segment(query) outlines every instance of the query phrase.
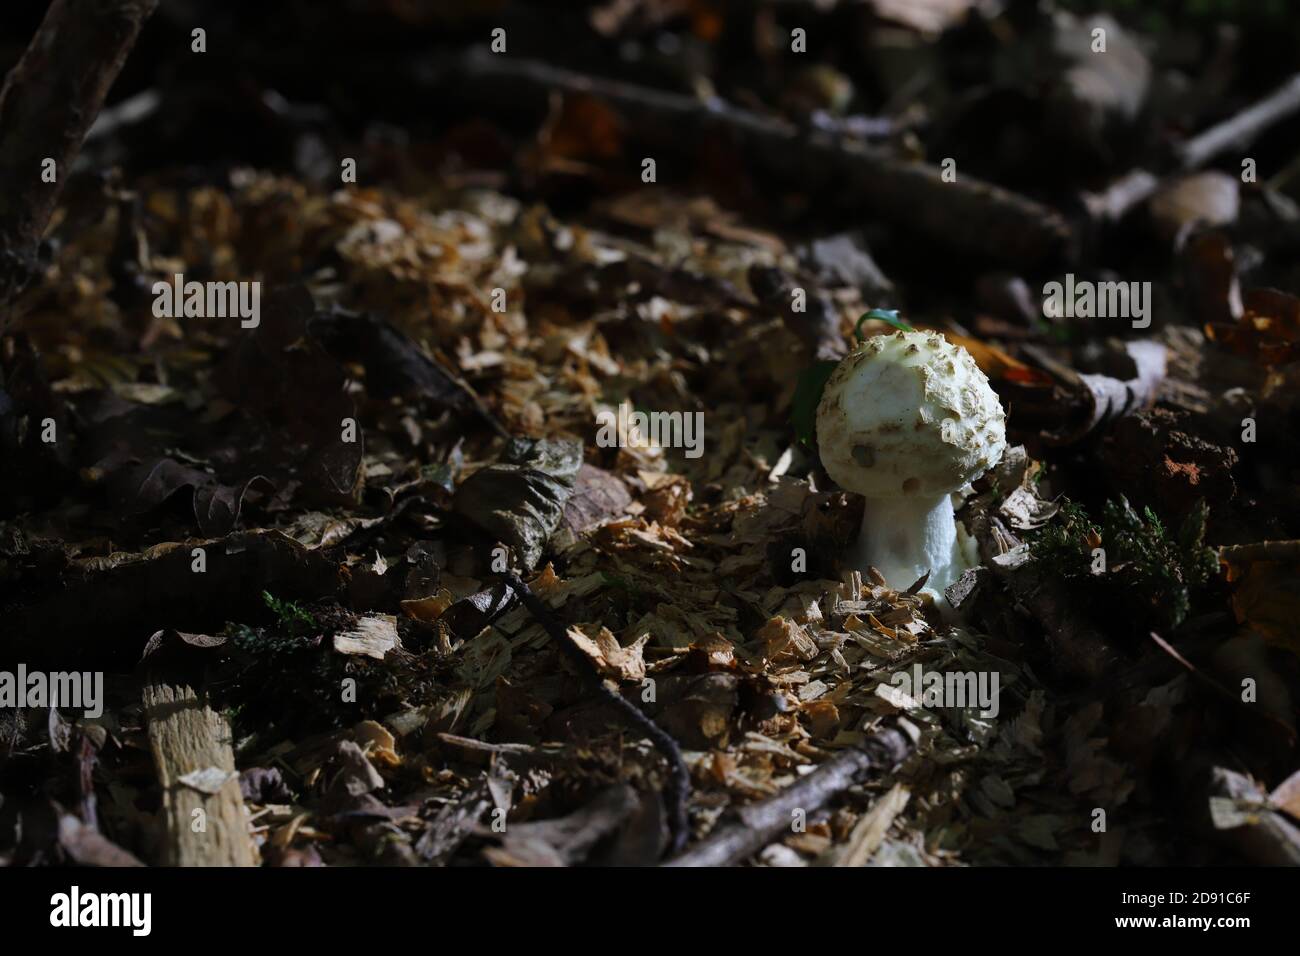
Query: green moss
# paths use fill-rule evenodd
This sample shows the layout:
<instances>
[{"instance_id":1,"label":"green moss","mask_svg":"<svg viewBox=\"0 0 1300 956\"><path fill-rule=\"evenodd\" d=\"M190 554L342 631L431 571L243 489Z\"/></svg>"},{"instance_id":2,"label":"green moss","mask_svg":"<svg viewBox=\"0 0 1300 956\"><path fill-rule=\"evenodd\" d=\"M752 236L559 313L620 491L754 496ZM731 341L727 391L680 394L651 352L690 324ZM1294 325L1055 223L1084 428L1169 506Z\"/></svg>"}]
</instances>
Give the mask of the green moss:
<instances>
[{"instance_id":1,"label":"green moss","mask_svg":"<svg viewBox=\"0 0 1300 956\"><path fill-rule=\"evenodd\" d=\"M1089 574L1092 561L1089 538L1100 530L1091 520L1082 506L1065 499L1051 522L1037 532L1030 542L1031 557L1046 569L1068 578L1080 577Z\"/></svg>"},{"instance_id":2,"label":"green moss","mask_svg":"<svg viewBox=\"0 0 1300 956\"><path fill-rule=\"evenodd\" d=\"M1104 504L1101 524L1095 523L1081 506L1067 500L1049 525L1039 531L1031 543L1031 556L1046 571L1072 580L1087 579L1120 595L1145 626L1175 628L1189 615L1194 595L1218 573L1216 553L1204 544L1208 507L1203 500L1197 503L1174 536L1150 507L1139 512L1124 498ZM1106 567L1100 574L1093 549L1101 547Z\"/></svg>"},{"instance_id":3,"label":"green moss","mask_svg":"<svg viewBox=\"0 0 1300 956\"><path fill-rule=\"evenodd\" d=\"M314 616L304 610L293 602L278 599L268 592L263 590L262 597L267 606L276 616L280 628L294 635L299 635L308 633L318 630L319 626Z\"/></svg>"},{"instance_id":4,"label":"green moss","mask_svg":"<svg viewBox=\"0 0 1300 956\"><path fill-rule=\"evenodd\" d=\"M1116 573L1126 570L1130 577L1128 584L1148 599L1166 626L1177 627L1190 613L1192 595L1207 584L1217 572L1218 564L1214 551L1203 544L1209 507L1201 500L1184 521L1175 538L1150 508L1144 508L1140 516L1126 499L1106 503L1103 521L1103 542ZM1116 566L1113 562L1123 562L1123 567Z\"/></svg>"},{"instance_id":5,"label":"green moss","mask_svg":"<svg viewBox=\"0 0 1300 956\"><path fill-rule=\"evenodd\" d=\"M362 719L380 714L399 690L394 672L382 663L332 653L312 615L292 605L284 605L286 627L305 627L305 619L312 619L315 633L310 636L282 632L281 627L255 628L242 624L228 624L225 631L229 656L217 689L238 735L272 726L289 736L347 727ZM356 681L355 702L343 700L343 680L350 678Z\"/></svg>"}]
</instances>

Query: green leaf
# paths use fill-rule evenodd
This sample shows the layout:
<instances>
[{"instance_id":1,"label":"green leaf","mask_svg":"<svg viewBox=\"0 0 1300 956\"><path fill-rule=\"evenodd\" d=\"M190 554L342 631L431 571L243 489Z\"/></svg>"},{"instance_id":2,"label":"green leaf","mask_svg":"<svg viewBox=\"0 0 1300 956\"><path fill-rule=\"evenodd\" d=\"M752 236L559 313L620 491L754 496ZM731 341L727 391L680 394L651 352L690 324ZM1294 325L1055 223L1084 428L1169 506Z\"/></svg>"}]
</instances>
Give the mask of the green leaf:
<instances>
[{"instance_id":1,"label":"green leaf","mask_svg":"<svg viewBox=\"0 0 1300 956\"><path fill-rule=\"evenodd\" d=\"M829 360L821 360L806 368L800 373L792 404L791 419L798 441L808 447L813 447L815 440L816 411L826 384L837 363Z\"/></svg>"},{"instance_id":2,"label":"green leaf","mask_svg":"<svg viewBox=\"0 0 1300 956\"><path fill-rule=\"evenodd\" d=\"M915 331L912 327L900 319L898 310L873 309L860 317L855 327L854 336L859 341L863 341L861 330L863 324L869 320L879 320L887 323L902 331L909 332Z\"/></svg>"}]
</instances>

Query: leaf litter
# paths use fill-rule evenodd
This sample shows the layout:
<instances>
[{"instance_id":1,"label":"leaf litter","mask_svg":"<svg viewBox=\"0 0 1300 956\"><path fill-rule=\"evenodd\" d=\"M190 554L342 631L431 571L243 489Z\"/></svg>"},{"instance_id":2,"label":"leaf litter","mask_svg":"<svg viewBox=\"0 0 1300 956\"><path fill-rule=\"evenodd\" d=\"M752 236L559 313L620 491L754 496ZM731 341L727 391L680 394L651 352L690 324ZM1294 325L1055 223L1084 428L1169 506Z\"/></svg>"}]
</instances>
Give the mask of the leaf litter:
<instances>
[{"instance_id":1,"label":"leaf litter","mask_svg":"<svg viewBox=\"0 0 1300 956\"><path fill-rule=\"evenodd\" d=\"M1148 227L1190 277L1189 321L1126 342L1017 318L1017 277L986 276L986 307L958 322L944 306L905 317L968 348L1012 411L1017 447L970 491L961 515L981 545L984 569L961 584L971 623L947 624L928 597L840 566L861 505L819 473L810 420L830 365L853 337L901 328L898 288L859 234L836 232L798 245L704 197L668 190L609 197L581 217L474 182L323 190L304 175L237 169L215 184L148 176L136 185L139 221L125 222L122 195L105 190L23 303L24 332L4 339L0 417L6 443L0 581L11 647L32 664L103 666L117 677L109 709L98 719L5 720L6 759L30 779L58 779L28 816L46 823L1 852L8 860L132 864L156 843L145 722L132 670L143 663L201 673L205 694L228 723L253 839L271 865L564 865L659 862L671 836L664 761L581 674L501 575L503 548L608 690L641 708L677 742L689 772L692 843L893 723L915 731L915 750L899 768L849 788L747 862L760 865L1153 864L1209 860L1209 851L1180 849L1169 766L1226 759L1196 741L1249 741L1235 752L1269 788L1216 768L1216 826L1231 835L1246 801L1295 818L1296 506L1261 515L1258 506L1295 476L1292 459L1235 441L1243 415L1277 428L1295 417L1298 301L1237 260L1232 231L1251 203L1213 173L1172 177L1150 200ZM1079 23L1062 14L1041 37L1054 110L1088 121L1057 129L1087 161L1108 164L1110 134L1136 123L1152 79L1144 52L1111 20L1122 55L1104 68L1078 50ZM559 96L519 164L539 182L594 179L625 154L628 129L597 97ZM224 282L258 274L268 289L259 328L155 316L119 288L122 229L140 232L129 266L148 280L184 271ZM708 453L595 441L597 414L624 406L708 415ZM937 675L998 675L996 706L946 706L896 679L920 670ZM950 13L877 3L878 13L924 33L944 29ZM76 440L42 449L21 424L48 418ZM198 793L220 792L229 773L204 765L179 778ZM813 317L775 305L797 283L813 287ZM1260 684L1260 709L1222 698L1244 674ZM99 816L89 820L72 771L87 777ZM1124 821L1098 835L1095 808ZM611 9L596 29L625 30Z\"/></svg>"}]
</instances>

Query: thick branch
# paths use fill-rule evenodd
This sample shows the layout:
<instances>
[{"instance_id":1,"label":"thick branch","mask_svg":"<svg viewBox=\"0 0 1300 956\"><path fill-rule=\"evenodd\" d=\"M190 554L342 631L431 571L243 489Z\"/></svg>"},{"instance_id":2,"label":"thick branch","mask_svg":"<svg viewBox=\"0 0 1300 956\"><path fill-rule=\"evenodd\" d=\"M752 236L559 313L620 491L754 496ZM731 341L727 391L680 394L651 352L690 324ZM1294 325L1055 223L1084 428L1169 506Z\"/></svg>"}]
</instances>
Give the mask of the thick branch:
<instances>
[{"instance_id":1,"label":"thick branch","mask_svg":"<svg viewBox=\"0 0 1300 956\"><path fill-rule=\"evenodd\" d=\"M0 212L0 308L10 302L36 272L36 250L53 213L65 177L143 25L159 0L54 0L22 58L8 76L0 95ZM58 179L53 184L42 181L42 163L54 159Z\"/></svg>"},{"instance_id":2,"label":"thick branch","mask_svg":"<svg viewBox=\"0 0 1300 956\"><path fill-rule=\"evenodd\" d=\"M911 754L915 742L898 728L887 728L872 735L862 746L844 751L786 789L768 799L740 808L735 822L724 825L704 840L664 865L679 867L709 867L738 865L789 830L794 812L798 810L809 816L851 786L862 782L874 773L885 773L896 767Z\"/></svg>"},{"instance_id":3,"label":"thick branch","mask_svg":"<svg viewBox=\"0 0 1300 956\"><path fill-rule=\"evenodd\" d=\"M612 105L640 136L671 149L702 135L722 134L730 137L754 165L793 185L828 184L837 208L857 208L873 213L955 250L1026 267L1062 256L1070 245L1070 227L1057 212L1024 197L959 173L955 181L945 182L940 169L924 163L902 160L883 151L818 130L802 128L786 120L741 109L716 98L707 101L643 86L583 75L538 61L507 58L480 51L466 56L454 71L464 95L492 102L508 101L521 89L555 90L592 95Z\"/></svg>"}]
</instances>

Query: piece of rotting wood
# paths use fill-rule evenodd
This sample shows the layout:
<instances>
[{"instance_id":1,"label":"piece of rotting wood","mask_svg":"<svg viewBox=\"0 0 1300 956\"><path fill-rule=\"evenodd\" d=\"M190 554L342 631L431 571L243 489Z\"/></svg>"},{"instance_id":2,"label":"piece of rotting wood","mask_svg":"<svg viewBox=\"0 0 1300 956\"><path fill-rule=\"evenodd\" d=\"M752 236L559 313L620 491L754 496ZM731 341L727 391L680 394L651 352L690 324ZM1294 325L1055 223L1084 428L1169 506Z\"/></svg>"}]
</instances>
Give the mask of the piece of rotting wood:
<instances>
[{"instance_id":1,"label":"piece of rotting wood","mask_svg":"<svg viewBox=\"0 0 1300 956\"><path fill-rule=\"evenodd\" d=\"M161 863L177 866L256 866L260 862L249 831L249 823L235 766L229 723L187 684L171 682L152 672L145 683L143 699L150 743L163 795L164 842Z\"/></svg>"}]
</instances>

